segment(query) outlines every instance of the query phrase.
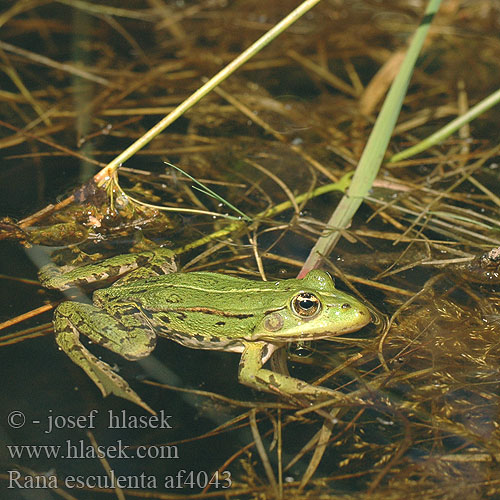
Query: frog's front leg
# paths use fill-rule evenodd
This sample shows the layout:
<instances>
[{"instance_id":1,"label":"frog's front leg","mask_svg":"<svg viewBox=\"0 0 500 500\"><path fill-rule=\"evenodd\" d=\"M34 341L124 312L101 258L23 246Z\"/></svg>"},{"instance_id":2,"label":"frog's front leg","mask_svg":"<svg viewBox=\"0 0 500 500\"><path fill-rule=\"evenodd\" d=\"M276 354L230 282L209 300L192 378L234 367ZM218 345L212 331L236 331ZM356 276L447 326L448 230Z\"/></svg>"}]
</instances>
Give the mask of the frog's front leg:
<instances>
[{"instance_id":1,"label":"frog's front leg","mask_svg":"<svg viewBox=\"0 0 500 500\"><path fill-rule=\"evenodd\" d=\"M265 342L246 342L244 351L241 357L239 368L239 379L242 384L264 391L274 393L279 393L299 398L305 396L309 401L313 401L329 399L338 400L340 395L338 392L319 386L314 386L291 376L282 374L263 368L263 365L267 360L275 349L273 345Z\"/></svg>"},{"instance_id":2,"label":"frog's front leg","mask_svg":"<svg viewBox=\"0 0 500 500\"><path fill-rule=\"evenodd\" d=\"M80 341L80 333L87 337L93 342L111 350L129 360L136 360L147 356L154 349L156 342L156 335L153 330L138 322L134 323L129 316L127 327L105 311L93 305L75 302L64 302L57 307L54 316L54 327L56 342L75 364L81 367L94 382L105 396L111 393L135 403L154 414L155 412L130 388L129 384L106 364L91 353Z\"/></svg>"}]
</instances>

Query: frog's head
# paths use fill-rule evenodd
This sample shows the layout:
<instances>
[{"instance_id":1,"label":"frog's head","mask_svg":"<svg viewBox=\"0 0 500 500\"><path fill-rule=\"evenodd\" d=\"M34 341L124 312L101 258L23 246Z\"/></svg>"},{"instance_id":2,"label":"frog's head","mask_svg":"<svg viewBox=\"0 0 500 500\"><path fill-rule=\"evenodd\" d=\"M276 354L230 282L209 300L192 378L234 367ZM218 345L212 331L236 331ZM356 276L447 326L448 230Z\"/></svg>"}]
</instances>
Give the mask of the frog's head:
<instances>
[{"instance_id":1,"label":"frog's head","mask_svg":"<svg viewBox=\"0 0 500 500\"><path fill-rule=\"evenodd\" d=\"M287 342L303 340L323 339L358 330L370 322L370 314L366 306L353 297L336 289L332 278L328 273L318 270L313 270L303 279L286 280L276 283L277 291L281 298L281 303L269 308L255 327L252 336L252 340L263 340L271 342Z\"/></svg>"}]
</instances>

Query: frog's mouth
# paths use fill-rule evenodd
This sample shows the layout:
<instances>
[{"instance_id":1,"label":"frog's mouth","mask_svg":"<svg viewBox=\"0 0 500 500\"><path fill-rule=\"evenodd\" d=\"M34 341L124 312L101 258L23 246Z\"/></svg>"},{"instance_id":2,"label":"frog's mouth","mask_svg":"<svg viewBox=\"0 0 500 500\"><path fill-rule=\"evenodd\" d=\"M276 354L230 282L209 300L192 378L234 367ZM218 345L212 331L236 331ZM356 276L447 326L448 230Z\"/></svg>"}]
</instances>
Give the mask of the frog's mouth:
<instances>
[{"instance_id":1,"label":"frog's mouth","mask_svg":"<svg viewBox=\"0 0 500 500\"><path fill-rule=\"evenodd\" d=\"M263 330L252 337L252 340L259 340L274 343L278 342L282 343L302 341L309 341L327 339L341 335L356 332L371 322L371 316L369 311L360 310L355 320L347 322L343 325L333 325L326 323L322 324L315 321L304 321L289 328L284 327L283 321L278 315L269 317L263 324Z\"/></svg>"}]
</instances>

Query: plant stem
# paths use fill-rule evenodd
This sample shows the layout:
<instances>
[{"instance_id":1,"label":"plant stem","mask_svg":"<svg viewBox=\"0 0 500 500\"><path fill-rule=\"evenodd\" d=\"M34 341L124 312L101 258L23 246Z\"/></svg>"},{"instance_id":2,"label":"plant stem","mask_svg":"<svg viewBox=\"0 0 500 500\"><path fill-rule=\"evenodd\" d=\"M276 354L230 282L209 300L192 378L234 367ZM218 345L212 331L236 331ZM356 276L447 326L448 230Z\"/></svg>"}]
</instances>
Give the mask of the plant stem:
<instances>
[{"instance_id":1,"label":"plant stem","mask_svg":"<svg viewBox=\"0 0 500 500\"><path fill-rule=\"evenodd\" d=\"M500 102L500 89L499 89L475 105L462 115L453 120L445 126L417 144L392 156L388 162L396 162L417 154L444 140L460 128L485 112Z\"/></svg>"},{"instance_id":2,"label":"plant stem","mask_svg":"<svg viewBox=\"0 0 500 500\"><path fill-rule=\"evenodd\" d=\"M400 69L388 93L374 126L353 177L350 187L336 208L327 224L329 229L322 234L311 251L298 277L303 277L312 269L318 267L323 257L328 255L340 238L342 231L347 228L352 218L368 193L379 170L402 106L415 64L430 26L431 20L439 8L441 0L430 0L422 20L414 35ZM330 228L337 228L333 232Z\"/></svg>"},{"instance_id":3,"label":"plant stem","mask_svg":"<svg viewBox=\"0 0 500 500\"><path fill-rule=\"evenodd\" d=\"M120 166L123 163L145 146L168 126L176 120L199 101L207 94L222 82L267 45L320 1L321 0L306 0L295 9L220 71L197 90L176 108L108 164L96 177L96 182L100 184L108 181Z\"/></svg>"}]
</instances>

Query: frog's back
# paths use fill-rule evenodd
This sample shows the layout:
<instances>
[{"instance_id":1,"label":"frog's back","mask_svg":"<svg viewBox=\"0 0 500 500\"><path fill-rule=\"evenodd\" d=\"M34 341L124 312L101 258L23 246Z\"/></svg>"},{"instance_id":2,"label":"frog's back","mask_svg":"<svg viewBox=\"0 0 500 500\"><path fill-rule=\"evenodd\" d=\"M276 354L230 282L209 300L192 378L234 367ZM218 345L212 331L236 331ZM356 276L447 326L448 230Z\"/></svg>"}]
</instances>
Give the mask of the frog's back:
<instances>
[{"instance_id":1,"label":"frog's back","mask_svg":"<svg viewBox=\"0 0 500 500\"><path fill-rule=\"evenodd\" d=\"M193 272L189 273L174 273L158 277L147 284L147 292L148 304L153 301L157 304L163 302L171 307L175 303L184 308L189 307L198 307L203 306L211 309L229 312L250 314L256 311L263 312L263 309L271 308L283 302L282 294L288 296L288 291L280 289L276 282L266 282L207 272Z\"/></svg>"},{"instance_id":2,"label":"frog's back","mask_svg":"<svg viewBox=\"0 0 500 500\"><path fill-rule=\"evenodd\" d=\"M180 272L162 275L130 282L120 285L98 290L94 296L98 301L119 299L137 301L147 308L160 308L164 305L171 309L177 304L186 307L205 306L214 309L230 312L243 312L247 313L267 311L284 306L291 295L302 289L321 289L325 287L322 282L311 282L307 280L289 279L277 281L265 281L249 279L211 272L194 272L184 273Z\"/></svg>"},{"instance_id":3,"label":"frog's back","mask_svg":"<svg viewBox=\"0 0 500 500\"><path fill-rule=\"evenodd\" d=\"M243 289L247 289L251 290L260 289L264 282L224 274L209 272L190 272L188 273L179 272L175 273L167 274L158 277L158 282L176 287L188 288L192 289L215 290L225 292L233 292Z\"/></svg>"}]
</instances>

